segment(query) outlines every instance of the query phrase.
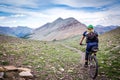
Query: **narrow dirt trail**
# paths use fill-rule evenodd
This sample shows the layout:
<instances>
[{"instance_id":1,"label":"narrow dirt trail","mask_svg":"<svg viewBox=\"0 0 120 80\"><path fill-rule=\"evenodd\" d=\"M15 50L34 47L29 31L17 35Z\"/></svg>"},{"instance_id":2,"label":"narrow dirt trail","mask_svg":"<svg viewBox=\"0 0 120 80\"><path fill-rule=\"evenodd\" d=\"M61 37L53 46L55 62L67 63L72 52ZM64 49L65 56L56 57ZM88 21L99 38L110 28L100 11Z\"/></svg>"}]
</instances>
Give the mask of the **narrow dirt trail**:
<instances>
[{"instance_id":1,"label":"narrow dirt trail","mask_svg":"<svg viewBox=\"0 0 120 80\"><path fill-rule=\"evenodd\" d=\"M85 53L80 50L77 49L73 47L63 44L59 43L66 48L67 48L78 53L78 55L79 53L81 57L80 62L80 64L75 64L79 66L77 67L76 68L78 72L79 75L80 73L80 76L81 80L94 80L92 79L91 79L88 73L89 73L87 68L84 68L84 63Z\"/></svg>"},{"instance_id":2,"label":"narrow dirt trail","mask_svg":"<svg viewBox=\"0 0 120 80\"><path fill-rule=\"evenodd\" d=\"M67 48L76 52L79 54L80 54L81 57L80 62L82 65L84 63L85 53L80 50L77 49L73 47L68 46L64 44L61 45Z\"/></svg>"}]
</instances>

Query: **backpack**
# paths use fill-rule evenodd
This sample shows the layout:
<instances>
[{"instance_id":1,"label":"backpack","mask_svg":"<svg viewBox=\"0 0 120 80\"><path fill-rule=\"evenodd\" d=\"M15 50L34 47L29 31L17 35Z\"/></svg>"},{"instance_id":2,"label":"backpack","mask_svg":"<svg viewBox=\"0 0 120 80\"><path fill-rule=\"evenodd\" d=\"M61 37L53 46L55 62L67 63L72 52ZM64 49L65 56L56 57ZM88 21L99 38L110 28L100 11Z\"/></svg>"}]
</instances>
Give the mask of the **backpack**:
<instances>
[{"instance_id":1,"label":"backpack","mask_svg":"<svg viewBox=\"0 0 120 80\"><path fill-rule=\"evenodd\" d=\"M86 36L87 40L93 41L97 39L97 34L94 32L96 31L92 32L89 32Z\"/></svg>"}]
</instances>

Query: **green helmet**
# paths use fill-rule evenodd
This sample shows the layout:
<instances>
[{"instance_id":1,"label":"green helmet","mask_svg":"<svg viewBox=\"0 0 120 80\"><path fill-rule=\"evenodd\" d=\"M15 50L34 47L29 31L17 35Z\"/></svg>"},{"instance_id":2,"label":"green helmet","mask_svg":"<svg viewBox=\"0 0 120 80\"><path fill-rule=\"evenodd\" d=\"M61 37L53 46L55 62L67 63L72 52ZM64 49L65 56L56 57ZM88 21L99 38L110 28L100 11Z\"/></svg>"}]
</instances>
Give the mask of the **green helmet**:
<instances>
[{"instance_id":1,"label":"green helmet","mask_svg":"<svg viewBox=\"0 0 120 80\"><path fill-rule=\"evenodd\" d=\"M89 26L86 27L89 28L93 29L93 25L89 25Z\"/></svg>"}]
</instances>

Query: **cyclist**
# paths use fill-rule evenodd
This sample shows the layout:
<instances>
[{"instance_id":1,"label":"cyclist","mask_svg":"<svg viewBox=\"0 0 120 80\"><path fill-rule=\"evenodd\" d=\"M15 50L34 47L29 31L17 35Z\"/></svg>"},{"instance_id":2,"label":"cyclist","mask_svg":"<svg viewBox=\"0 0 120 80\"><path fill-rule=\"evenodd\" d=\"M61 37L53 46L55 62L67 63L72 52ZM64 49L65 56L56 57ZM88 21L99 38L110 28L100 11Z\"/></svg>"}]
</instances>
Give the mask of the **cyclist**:
<instances>
[{"instance_id":1,"label":"cyclist","mask_svg":"<svg viewBox=\"0 0 120 80\"><path fill-rule=\"evenodd\" d=\"M84 32L82 37L80 41L80 45L82 45L82 43L85 37L86 37L86 44L87 44L86 48L85 61L84 67L87 67L88 65L88 56L92 48L93 47L97 47L98 49L98 45L99 41L98 38L98 34L94 29L93 25L89 25L88 27L87 25L87 31Z\"/></svg>"}]
</instances>

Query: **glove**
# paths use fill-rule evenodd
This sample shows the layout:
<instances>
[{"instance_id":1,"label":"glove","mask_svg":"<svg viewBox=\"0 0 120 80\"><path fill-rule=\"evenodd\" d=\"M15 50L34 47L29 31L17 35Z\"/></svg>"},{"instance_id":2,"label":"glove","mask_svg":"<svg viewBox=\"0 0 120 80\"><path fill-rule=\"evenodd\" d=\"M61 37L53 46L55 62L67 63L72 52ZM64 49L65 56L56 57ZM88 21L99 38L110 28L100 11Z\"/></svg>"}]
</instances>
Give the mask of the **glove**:
<instances>
[{"instance_id":1,"label":"glove","mask_svg":"<svg viewBox=\"0 0 120 80\"><path fill-rule=\"evenodd\" d=\"M82 43L79 44L82 45Z\"/></svg>"}]
</instances>

